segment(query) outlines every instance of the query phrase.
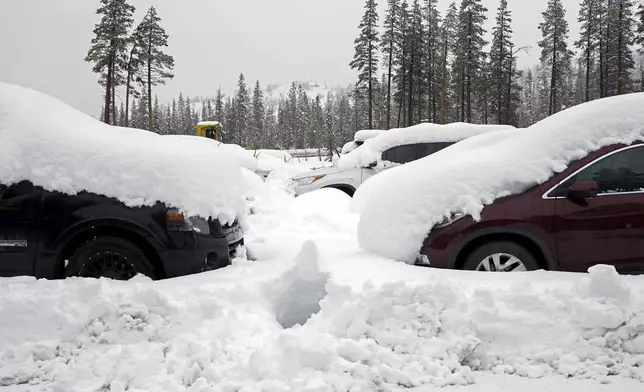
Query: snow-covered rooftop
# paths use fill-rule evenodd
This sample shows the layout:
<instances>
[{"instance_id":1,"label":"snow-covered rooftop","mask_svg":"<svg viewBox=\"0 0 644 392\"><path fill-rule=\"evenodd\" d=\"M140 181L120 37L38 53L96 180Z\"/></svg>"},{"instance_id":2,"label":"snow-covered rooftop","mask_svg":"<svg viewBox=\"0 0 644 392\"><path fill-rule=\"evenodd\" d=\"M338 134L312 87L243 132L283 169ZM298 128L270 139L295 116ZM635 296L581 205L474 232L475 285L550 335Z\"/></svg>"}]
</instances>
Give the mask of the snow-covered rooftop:
<instances>
[{"instance_id":1,"label":"snow-covered rooftop","mask_svg":"<svg viewBox=\"0 0 644 392\"><path fill-rule=\"evenodd\" d=\"M555 173L565 170L570 162L608 145L644 140L644 94L639 93L595 101L563 111L526 129L498 137L485 135L467 140L464 146L456 145L423 159L382 173L366 182L355 195L355 204L363 213L359 225L359 242L364 249L390 258L413 262L425 237L432 227L450 213L462 212L478 219L482 209L497 198L520 193L533 186L545 182Z\"/></svg>"},{"instance_id":2,"label":"snow-covered rooftop","mask_svg":"<svg viewBox=\"0 0 644 392\"><path fill-rule=\"evenodd\" d=\"M119 199L129 206L140 206L163 202L170 206L176 207L191 215L219 217L225 223L245 213L245 187L238 160L224 149L213 149L207 143L196 143L192 140L161 136L147 131L108 126L51 97L27 88L0 83L0 182L7 184L28 180L46 189L71 194L87 191Z\"/></svg>"},{"instance_id":3,"label":"snow-covered rooftop","mask_svg":"<svg viewBox=\"0 0 644 392\"><path fill-rule=\"evenodd\" d=\"M382 153L392 147L409 144L420 143L449 142L457 142L480 134L502 130L515 129L514 127L505 125L478 125L462 123L454 123L446 125L442 125L429 123L424 123L405 128L392 129L388 131L382 131L374 137L369 138L359 147L347 154L341 157L338 162L338 166L343 169L348 169L365 166L375 162L380 162Z\"/></svg>"}]
</instances>

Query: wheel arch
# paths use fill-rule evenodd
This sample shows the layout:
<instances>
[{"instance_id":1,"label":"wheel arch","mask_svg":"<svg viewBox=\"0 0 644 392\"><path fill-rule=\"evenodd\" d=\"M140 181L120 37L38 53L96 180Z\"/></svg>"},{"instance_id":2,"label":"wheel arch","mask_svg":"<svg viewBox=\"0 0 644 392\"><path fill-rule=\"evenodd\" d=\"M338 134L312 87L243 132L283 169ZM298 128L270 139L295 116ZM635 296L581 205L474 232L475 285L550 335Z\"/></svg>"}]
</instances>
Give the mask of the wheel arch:
<instances>
[{"instance_id":1,"label":"wheel arch","mask_svg":"<svg viewBox=\"0 0 644 392\"><path fill-rule=\"evenodd\" d=\"M487 243L501 241L506 241L513 242L526 248L537 260L541 268L552 271L557 270L557 264L555 259L546 244L535 235L524 230L511 228L501 228L499 229L490 229L481 231L467 237L462 242L455 254L451 267L455 269L460 269L463 265L470 254L481 246Z\"/></svg>"},{"instance_id":2,"label":"wheel arch","mask_svg":"<svg viewBox=\"0 0 644 392\"><path fill-rule=\"evenodd\" d=\"M159 255L159 251L164 248L159 240L148 230L141 226L125 221L111 219L103 221L86 221L76 225L69 229L56 240L54 248L57 250L56 267L56 276L64 276L64 262L68 259L79 246L94 238L101 237L117 237L130 242L140 248L149 260L153 267L163 276L165 276L165 269L163 264Z\"/></svg>"},{"instance_id":3,"label":"wheel arch","mask_svg":"<svg viewBox=\"0 0 644 392\"><path fill-rule=\"evenodd\" d=\"M341 191L348 195L348 196L353 197L355 193L356 189L352 186L347 184L336 184L332 185L325 186L321 189L329 188L336 189Z\"/></svg>"}]
</instances>

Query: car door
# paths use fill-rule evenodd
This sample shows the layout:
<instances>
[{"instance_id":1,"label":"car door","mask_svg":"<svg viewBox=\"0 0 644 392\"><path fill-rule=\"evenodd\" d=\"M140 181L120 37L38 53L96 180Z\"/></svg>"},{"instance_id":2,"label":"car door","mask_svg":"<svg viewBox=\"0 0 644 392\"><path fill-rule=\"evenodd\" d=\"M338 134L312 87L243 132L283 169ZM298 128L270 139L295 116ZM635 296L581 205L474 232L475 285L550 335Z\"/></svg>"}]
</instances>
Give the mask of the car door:
<instances>
[{"instance_id":1,"label":"car door","mask_svg":"<svg viewBox=\"0 0 644 392\"><path fill-rule=\"evenodd\" d=\"M614 151L593 162L562 183L556 191L555 224L558 259L563 269L574 271L585 271L594 264L613 264L621 273L644 272L644 145L636 145ZM567 191L574 183L594 181L598 186L598 196L581 199L572 199L566 196Z\"/></svg>"},{"instance_id":2,"label":"car door","mask_svg":"<svg viewBox=\"0 0 644 392\"><path fill-rule=\"evenodd\" d=\"M0 276L10 276L33 275L39 234L38 223L40 217L41 201L41 189L33 186L30 182L25 181L7 187L0 185Z\"/></svg>"}]
</instances>

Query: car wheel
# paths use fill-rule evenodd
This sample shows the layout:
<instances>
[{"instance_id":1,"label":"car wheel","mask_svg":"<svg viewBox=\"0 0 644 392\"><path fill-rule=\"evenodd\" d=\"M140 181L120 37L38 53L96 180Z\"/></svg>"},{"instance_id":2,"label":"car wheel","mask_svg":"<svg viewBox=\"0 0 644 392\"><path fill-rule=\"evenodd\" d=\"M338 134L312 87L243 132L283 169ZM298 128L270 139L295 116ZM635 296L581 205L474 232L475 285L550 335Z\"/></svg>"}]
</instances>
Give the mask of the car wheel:
<instances>
[{"instance_id":1,"label":"car wheel","mask_svg":"<svg viewBox=\"0 0 644 392\"><path fill-rule=\"evenodd\" d=\"M492 242L481 246L468 255L462 269L467 270L491 272L519 272L532 271L540 269L539 264L533 254L523 247L513 242L506 241Z\"/></svg>"},{"instance_id":2,"label":"car wheel","mask_svg":"<svg viewBox=\"0 0 644 392\"><path fill-rule=\"evenodd\" d=\"M76 276L90 278L108 278L116 280L128 280L141 273L155 280L157 277L149 260L141 249L129 241L116 237L99 237L83 244L70 257L65 268L65 277L71 277Z\"/></svg>"}]
</instances>

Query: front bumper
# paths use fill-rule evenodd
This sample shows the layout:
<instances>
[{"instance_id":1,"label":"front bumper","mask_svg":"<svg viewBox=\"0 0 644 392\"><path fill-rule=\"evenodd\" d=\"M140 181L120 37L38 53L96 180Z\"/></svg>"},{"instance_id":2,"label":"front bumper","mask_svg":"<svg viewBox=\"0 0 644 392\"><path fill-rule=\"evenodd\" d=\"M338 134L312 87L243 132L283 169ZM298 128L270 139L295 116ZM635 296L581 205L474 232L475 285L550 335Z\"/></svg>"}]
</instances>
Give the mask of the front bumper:
<instances>
[{"instance_id":1,"label":"front bumper","mask_svg":"<svg viewBox=\"0 0 644 392\"><path fill-rule=\"evenodd\" d=\"M223 268L231 264L231 253L235 244L229 244L228 240L224 237L218 237L206 235L202 235L192 232L172 232L170 236L175 247L159 252L160 258L165 270L167 278L183 276ZM239 241L243 242L243 238Z\"/></svg>"}]
</instances>

